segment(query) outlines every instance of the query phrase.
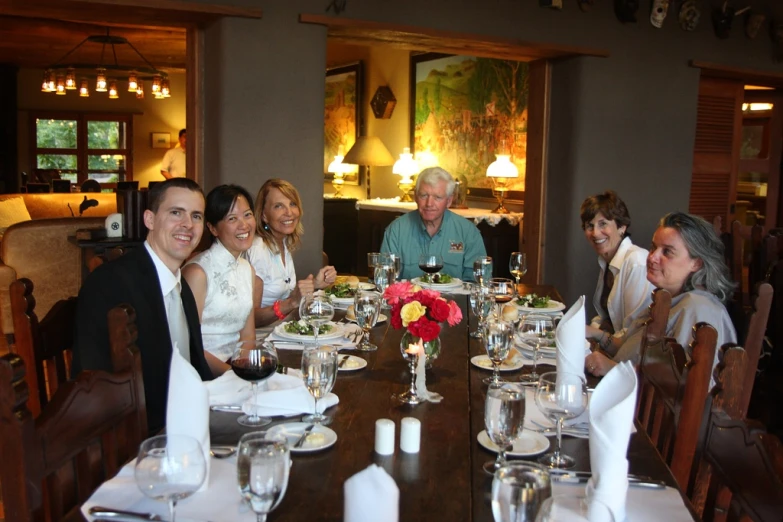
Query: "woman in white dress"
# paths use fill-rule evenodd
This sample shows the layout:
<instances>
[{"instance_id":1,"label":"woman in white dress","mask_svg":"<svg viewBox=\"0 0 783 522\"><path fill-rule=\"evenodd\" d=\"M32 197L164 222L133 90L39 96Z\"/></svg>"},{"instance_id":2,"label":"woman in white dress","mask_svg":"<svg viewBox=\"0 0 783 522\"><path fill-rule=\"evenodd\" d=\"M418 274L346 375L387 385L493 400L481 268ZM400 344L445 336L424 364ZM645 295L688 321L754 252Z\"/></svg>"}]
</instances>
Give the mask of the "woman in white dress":
<instances>
[{"instance_id":1,"label":"woman in white dress","mask_svg":"<svg viewBox=\"0 0 783 522\"><path fill-rule=\"evenodd\" d=\"M303 229L301 218L303 214L300 195L294 186L285 180L277 179L269 179L263 184L258 193L255 206L257 221L256 237L245 255L255 270L257 280L263 285L262 297L256 301L255 322L257 326L263 326L284 318L299 306L300 297L323 288L334 282L337 271L331 266L322 267L316 276L310 275L298 282L291 253L300 246Z\"/></svg>"},{"instance_id":2,"label":"woman in white dress","mask_svg":"<svg viewBox=\"0 0 783 522\"><path fill-rule=\"evenodd\" d=\"M252 243L256 226L252 205L252 198L244 188L234 185L221 185L212 190L206 198L205 220L209 231L213 237L213 242L209 249L199 254L186 264L182 272L193 292L198 309L204 346L205 350L224 362L230 359L238 340L255 340L254 310L254 295L255 273L249 262L240 255L249 248ZM260 295L261 289L256 291Z\"/></svg>"},{"instance_id":3,"label":"woman in white dress","mask_svg":"<svg viewBox=\"0 0 783 522\"><path fill-rule=\"evenodd\" d=\"M612 342L619 342L631 334L636 320L646 313L654 287L647 279L647 250L633 244L630 237L631 218L624 202L612 190L588 198L581 204L580 215L586 238L597 254L600 271L593 302L597 315L586 328L586 338L596 340L604 349Z\"/></svg>"}]
</instances>

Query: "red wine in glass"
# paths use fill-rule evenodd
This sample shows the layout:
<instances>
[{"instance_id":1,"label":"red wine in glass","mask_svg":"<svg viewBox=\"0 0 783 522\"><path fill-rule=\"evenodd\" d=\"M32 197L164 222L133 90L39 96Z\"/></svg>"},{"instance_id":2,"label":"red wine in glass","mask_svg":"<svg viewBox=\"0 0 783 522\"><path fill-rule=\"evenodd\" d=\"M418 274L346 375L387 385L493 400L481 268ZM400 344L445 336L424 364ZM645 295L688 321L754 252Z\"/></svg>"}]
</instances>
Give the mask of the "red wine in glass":
<instances>
[{"instance_id":1,"label":"red wine in glass","mask_svg":"<svg viewBox=\"0 0 783 522\"><path fill-rule=\"evenodd\" d=\"M260 361L254 363L247 359L232 360L231 365L232 369L237 376L242 379L247 381L254 382L260 381L265 379L272 375L276 370L278 362L277 357L273 357L268 355L260 356Z\"/></svg>"},{"instance_id":2,"label":"red wine in glass","mask_svg":"<svg viewBox=\"0 0 783 522\"><path fill-rule=\"evenodd\" d=\"M437 255L432 255L424 254L420 256L418 265L420 269L424 272L428 274L435 274L441 271L444 265L442 257Z\"/></svg>"},{"instance_id":3,"label":"red wine in glass","mask_svg":"<svg viewBox=\"0 0 783 522\"><path fill-rule=\"evenodd\" d=\"M237 422L244 426L257 427L271 423L271 419L257 415L258 395L258 383L272 376L276 372L278 361L278 356L273 344L262 341L240 341L236 346L231 359L231 366L236 376L251 383L253 395L252 402L254 413L244 415L238 418Z\"/></svg>"},{"instance_id":4,"label":"red wine in glass","mask_svg":"<svg viewBox=\"0 0 783 522\"><path fill-rule=\"evenodd\" d=\"M421 270L429 274L433 274L437 273L441 271L443 267L443 264L431 265L424 265L420 264L419 267Z\"/></svg>"}]
</instances>

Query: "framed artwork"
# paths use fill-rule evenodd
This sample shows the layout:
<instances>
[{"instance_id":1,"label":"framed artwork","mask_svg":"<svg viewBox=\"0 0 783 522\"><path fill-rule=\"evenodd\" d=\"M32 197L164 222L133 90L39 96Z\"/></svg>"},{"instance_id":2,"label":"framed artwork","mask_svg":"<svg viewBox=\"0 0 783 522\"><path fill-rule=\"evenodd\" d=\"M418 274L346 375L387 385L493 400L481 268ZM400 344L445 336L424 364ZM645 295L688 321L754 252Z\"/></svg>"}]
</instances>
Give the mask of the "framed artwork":
<instances>
[{"instance_id":1,"label":"framed artwork","mask_svg":"<svg viewBox=\"0 0 783 522\"><path fill-rule=\"evenodd\" d=\"M170 133L158 132L152 132L151 135L151 144L152 148L166 149L170 148Z\"/></svg>"},{"instance_id":2,"label":"framed artwork","mask_svg":"<svg viewBox=\"0 0 783 522\"><path fill-rule=\"evenodd\" d=\"M506 201L521 202L524 194L526 165L529 82L529 64L522 62L484 58L427 53L412 56L410 64L411 91L410 113L411 151L429 151L437 156L439 165L467 184L469 191L468 198L492 198L492 180L486 177L487 167L496 159L495 155L504 152L510 155L519 172L519 177L508 181L510 190Z\"/></svg>"},{"instance_id":3,"label":"framed artwork","mask_svg":"<svg viewBox=\"0 0 783 522\"><path fill-rule=\"evenodd\" d=\"M325 179L329 180L333 179L333 174L326 171L336 155L344 155L351 149L362 130L363 121L361 115L363 84L363 68L362 61L354 64L327 69L325 83L324 142L324 163L323 170ZM355 170L344 175L345 184L352 185L361 185L361 169L357 166Z\"/></svg>"}]
</instances>

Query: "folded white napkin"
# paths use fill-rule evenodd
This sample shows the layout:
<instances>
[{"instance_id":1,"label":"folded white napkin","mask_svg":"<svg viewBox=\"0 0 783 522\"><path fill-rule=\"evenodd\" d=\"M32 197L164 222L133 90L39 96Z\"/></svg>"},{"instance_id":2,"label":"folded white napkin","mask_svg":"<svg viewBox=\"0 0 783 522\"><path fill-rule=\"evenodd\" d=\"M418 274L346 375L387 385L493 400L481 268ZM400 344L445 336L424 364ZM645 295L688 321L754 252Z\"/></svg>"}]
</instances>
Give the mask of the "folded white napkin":
<instances>
[{"instance_id":1,"label":"folded white napkin","mask_svg":"<svg viewBox=\"0 0 783 522\"><path fill-rule=\"evenodd\" d=\"M566 372L578 375L584 378L585 342L585 297L581 296L563 317L556 330L556 342L557 350L556 355L558 372Z\"/></svg>"},{"instance_id":2,"label":"folded white napkin","mask_svg":"<svg viewBox=\"0 0 783 522\"><path fill-rule=\"evenodd\" d=\"M637 393L637 378L633 365L627 361L616 365L600 382L592 395L589 411L590 434L589 439L590 459L592 475L586 487L588 499L600 501L589 505L588 517L591 522L603 522L611 520L622 522L626 519L626 497L628 489L628 470L627 451L630 435L632 431L634 411ZM605 511L611 511L611 516Z\"/></svg>"},{"instance_id":3,"label":"folded white napkin","mask_svg":"<svg viewBox=\"0 0 783 522\"><path fill-rule=\"evenodd\" d=\"M186 435L195 439L201 444L207 467L207 478L199 491L207 490L209 478L210 454L209 411L209 392L194 367L181 356L174 342L170 371L168 393L166 423L166 434Z\"/></svg>"},{"instance_id":4,"label":"folded white napkin","mask_svg":"<svg viewBox=\"0 0 783 522\"><path fill-rule=\"evenodd\" d=\"M248 381L245 381L236 376L233 370L229 370L214 380L205 382L209 395L209 405L235 405L240 404L252 396L251 385Z\"/></svg>"},{"instance_id":5,"label":"folded white napkin","mask_svg":"<svg viewBox=\"0 0 783 522\"><path fill-rule=\"evenodd\" d=\"M344 522L399 522L399 489L394 480L384 469L374 464L350 477L344 484Z\"/></svg>"},{"instance_id":6,"label":"folded white napkin","mask_svg":"<svg viewBox=\"0 0 783 522\"><path fill-rule=\"evenodd\" d=\"M263 416L291 416L306 413L314 413L315 400L304 385L301 376L276 374L262 383L267 387L264 391L259 390L257 404L257 414ZM318 410L321 412L339 403L339 398L334 393L330 393L318 401ZM252 414L254 409L252 396L242 404L244 413ZM234 378L240 381L239 377Z\"/></svg>"}]
</instances>

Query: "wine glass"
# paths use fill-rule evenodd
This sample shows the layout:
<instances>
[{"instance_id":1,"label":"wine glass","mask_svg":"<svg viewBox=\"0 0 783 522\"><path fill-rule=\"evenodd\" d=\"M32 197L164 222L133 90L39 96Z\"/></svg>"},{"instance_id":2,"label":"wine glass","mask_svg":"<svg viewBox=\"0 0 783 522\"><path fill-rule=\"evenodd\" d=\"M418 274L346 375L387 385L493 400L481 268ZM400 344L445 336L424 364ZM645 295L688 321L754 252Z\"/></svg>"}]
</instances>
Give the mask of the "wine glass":
<instances>
[{"instance_id":1,"label":"wine glass","mask_svg":"<svg viewBox=\"0 0 783 522\"><path fill-rule=\"evenodd\" d=\"M522 433L525 413L525 391L523 385L512 383L505 383L498 386L490 386L488 390L485 405L485 425L487 434L492 442L498 447L498 455L496 460L487 462L483 466L484 471L493 475L500 467L506 464L506 451L512 446L515 439Z\"/></svg>"},{"instance_id":2,"label":"wine glass","mask_svg":"<svg viewBox=\"0 0 783 522\"><path fill-rule=\"evenodd\" d=\"M546 454L537 460L542 463L552 468L566 469L575 466L575 460L571 457L561 453L562 428L564 420L576 417L585 411L588 402L587 385L585 380L582 376L566 372L549 372L541 375L537 388L535 396L536 403L541 411L556 424L557 432L557 445L554 451Z\"/></svg>"},{"instance_id":3,"label":"wine glass","mask_svg":"<svg viewBox=\"0 0 783 522\"><path fill-rule=\"evenodd\" d=\"M530 383L538 381L539 377L537 373L537 361L539 354L539 350L541 346L552 346L554 343L554 337L555 327L552 317L541 314L529 314L521 321L517 332L518 340L527 345L533 348L533 368L532 372L521 377L521 381Z\"/></svg>"},{"instance_id":4,"label":"wine glass","mask_svg":"<svg viewBox=\"0 0 783 522\"><path fill-rule=\"evenodd\" d=\"M304 416L301 421L313 424L329 425L333 419L317 411L317 400L324 397L333 389L338 369L338 349L329 345L303 351L301 371L305 386L313 397L315 401L314 414Z\"/></svg>"},{"instance_id":5,"label":"wine glass","mask_svg":"<svg viewBox=\"0 0 783 522\"><path fill-rule=\"evenodd\" d=\"M357 324L361 327L364 333L361 343L356 348L356 350L363 351L376 351L378 347L370 342L370 331L377 323L382 303L382 295L376 292L358 291L354 298L354 312Z\"/></svg>"},{"instance_id":6,"label":"wine glass","mask_svg":"<svg viewBox=\"0 0 783 522\"><path fill-rule=\"evenodd\" d=\"M477 330L470 334L471 337L481 339L483 335L482 333L485 323L495 306L494 295L490 293L488 288L475 283L471 288L470 300L472 309L478 320Z\"/></svg>"},{"instance_id":7,"label":"wine glass","mask_svg":"<svg viewBox=\"0 0 783 522\"><path fill-rule=\"evenodd\" d=\"M418 265L421 270L429 275L433 275L439 273L443 268L443 259L440 255L422 254L419 258Z\"/></svg>"},{"instance_id":8,"label":"wine glass","mask_svg":"<svg viewBox=\"0 0 783 522\"><path fill-rule=\"evenodd\" d=\"M390 253L386 255L388 255L391 261L392 265L394 269L394 280L396 281L400 279L402 267L402 259L401 255L397 254Z\"/></svg>"},{"instance_id":9,"label":"wine glass","mask_svg":"<svg viewBox=\"0 0 783 522\"><path fill-rule=\"evenodd\" d=\"M486 286L493 275L493 261L491 257L487 256L476 258L473 265L473 271L474 279L480 286Z\"/></svg>"},{"instance_id":10,"label":"wine glass","mask_svg":"<svg viewBox=\"0 0 783 522\"><path fill-rule=\"evenodd\" d=\"M242 436L239 442L237 454L237 479L240 493L257 516L257 522L266 522L267 514L274 510L284 497L288 484L290 465L290 451L285 440L281 438L268 438L265 432L251 432Z\"/></svg>"},{"instance_id":11,"label":"wine glass","mask_svg":"<svg viewBox=\"0 0 783 522\"><path fill-rule=\"evenodd\" d=\"M393 254L379 254L377 266L376 264L373 275L373 282L382 296L387 287L394 283L396 279L396 272L394 260L391 256Z\"/></svg>"},{"instance_id":12,"label":"wine glass","mask_svg":"<svg viewBox=\"0 0 783 522\"><path fill-rule=\"evenodd\" d=\"M175 510L177 501L189 497L201 487L206 477L206 462L202 447L196 439L183 435L164 434L145 440L140 446L134 472L135 482L144 495L157 500L167 501L169 507L170 521L175 522Z\"/></svg>"},{"instance_id":13,"label":"wine glass","mask_svg":"<svg viewBox=\"0 0 783 522\"><path fill-rule=\"evenodd\" d=\"M329 322L334 316L334 307L327 296L310 294L303 297L300 302L299 311L301 319L306 323L312 327L315 345L318 346L318 336L321 326Z\"/></svg>"},{"instance_id":14,"label":"wine glass","mask_svg":"<svg viewBox=\"0 0 783 522\"><path fill-rule=\"evenodd\" d=\"M369 275L370 279L374 277L374 271L376 267L379 263L379 257L381 254L377 252L371 252L367 254Z\"/></svg>"},{"instance_id":15,"label":"wine glass","mask_svg":"<svg viewBox=\"0 0 783 522\"><path fill-rule=\"evenodd\" d=\"M488 285L490 292L494 295L497 306L496 309L496 315L502 318L501 307L512 300L516 293L515 287L513 281L507 278L493 278L489 280Z\"/></svg>"},{"instance_id":16,"label":"wine glass","mask_svg":"<svg viewBox=\"0 0 783 522\"><path fill-rule=\"evenodd\" d=\"M494 520L498 522L531 522L542 507L551 497L551 478L548 470L539 464L522 461L510 461L495 472L492 484L491 497L491 503Z\"/></svg>"},{"instance_id":17,"label":"wine glass","mask_svg":"<svg viewBox=\"0 0 783 522\"><path fill-rule=\"evenodd\" d=\"M507 357L511 348L511 343L513 336L514 326L512 323L499 320L490 320L485 323L483 330L483 335L485 347L489 358L493 365L493 375L482 380L483 382L491 386L496 386L501 384L506 381L501 380L499 374L499 367Z\"/></svg>"},{"instance_id":18,"label":"wine glass","mask_svg":"<svg viewBox=\"0 0 783 522\"><path fill-rule=\"evenodd\" d=\"M241 415L237 420L240 425L252 427L258 427L266 425L272 422L270 418L259 416L257 412L258 408L258 383L272 376L276 372L278 361L278 355L273 344L262 340L242 341L237 343L232 355L230 364L237 377L250 382L253 394L252 407L253 415Z\"/></svg>"},{"instance_id":19,"label":"wine glass","mask_svg":"<svg viewBox=\"0 0 783 522\"><path fill-rule=\"evenodd\" d=\"M518 286L520 283L520 279L526 274L527 270L527 262L525 253L517 252L512 252L510 257L509 264L509 271L514 277Z\"/></svg>"}]
</instances>

